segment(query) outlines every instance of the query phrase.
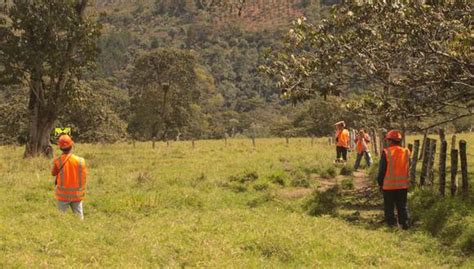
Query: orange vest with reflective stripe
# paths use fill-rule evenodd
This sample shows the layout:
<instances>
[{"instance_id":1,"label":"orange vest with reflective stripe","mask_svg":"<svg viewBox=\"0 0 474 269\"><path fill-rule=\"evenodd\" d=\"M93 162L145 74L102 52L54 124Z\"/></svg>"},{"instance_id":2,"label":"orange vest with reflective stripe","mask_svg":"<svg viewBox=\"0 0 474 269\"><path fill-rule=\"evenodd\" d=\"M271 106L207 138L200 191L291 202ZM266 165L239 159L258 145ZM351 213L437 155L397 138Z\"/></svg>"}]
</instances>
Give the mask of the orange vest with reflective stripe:
<instances>
[{"instance_id":1,"label":"orange vest with reflective stripe","mask_svg":"<svg viewBox=\"0 0 474 269\"><path fill-rule=\"evenodd\" d=\"M71 154L64 154L54 160L54 164L58 169L62 168L56 177L56 196L57 200L61 201L70 202L77 202L82 200L85 195L86 177L86 168L84 159L75 155Z\"/></svg>"},{"instance_id":2,"label":"orange vest with reflective stripe","mask_svg":"<svg viewBox=\"0 0 474 269\"><path fill-rule=\"evenodd\" d=\"M384 149L387 167L383 184L383 190L390 190L409 189L409 167L410 151L407 149L400 146L391 146L391 147Z\"/></svg>"},{"instance_id":3,"label":"orange vest with reflective stripe","mask_svg":"<svg viewBox=\"0 0 474 269\"><path fill-rule=\"evenodd\" d=\"M369 152L368 144L370 140L369 136L366 134L361 140L360 137L358 137L356 138L357 150L358 153L361 153L365 151Z\"/></svg>"},{"instance_id":4,"label":"orange vest with reflective stripe","mask_svg":"<svg viewBox=\"0 0 474 269\"><path fill-rule=\"evenodd\" d=\"M349 148L349 139L350 141L349 131L346 129L341 130L343 131L337 131L336 134L337 141L336 145L342 147Z\"/></svg>"}]
</instances>

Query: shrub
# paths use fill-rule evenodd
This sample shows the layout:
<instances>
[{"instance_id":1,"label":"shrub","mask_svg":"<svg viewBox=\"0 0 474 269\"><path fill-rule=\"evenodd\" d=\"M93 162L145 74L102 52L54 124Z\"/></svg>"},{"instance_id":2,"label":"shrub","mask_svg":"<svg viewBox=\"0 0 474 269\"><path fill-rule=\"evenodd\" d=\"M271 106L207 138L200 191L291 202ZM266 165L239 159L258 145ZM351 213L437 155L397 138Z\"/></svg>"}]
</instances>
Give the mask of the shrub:
<instances>
[{"instance_id":1,"label":"shrub","mask_svg":"<svg viewBox=\"0 0 474 269\"><path fill-rule=\"evenodd\" d=\"M273 183L278 185L285 186L288 176L285 172L281 171L275 171L274 173L269 176L269 180Z\"/></svg>"},{"instance_id":2,"label":"shrub","mask_svg":"<svg viewBox=\"0 0 474 269\"><path fill-rule=\"evenodd\" d=\"M458 240L455 243L455 247L461 249L461 251L467 255L473 255L474 253L474 216L471 216L466 219L466 223L468 223L468 224L467 228L466 226L463 232L459 234Z\"/></svg>"},{"instance_id":3,"label":"shrub","mask_svg":"<svg viewBox=\"0 0 474 269\"><path fill-rule=\"evenodd\" d=\"M311 166L305 166L301 168L302 171L307 174L319 174L320 172L320 168L318 166L314 165L309 165Z\"/></svg>"},{"instance_id":4,"label":"shrub","mask_svg":"<svg viewBox=\"0 0 474 269\"><path fill-rule=\"evenodd\" d=\"M321 172L320 176L323 178L327 179L334 178L336 175L336 171L334 167L331 166L327 168Z\"/></svg>"},{"instance_id":5,"label":"shrub","mask_svg":"<svg viewBox=\"0 0 474 269\"><path fill-rule=\"evenodd\" d=\"M231 182L235 182L244 183L252 182L256 181L259 177L257 172L255 171L247 171L240 175L236 175L229 177L229 179Z\"/></svg>"},{"instance_id":6,"label":"shrub","mask_svg":"<svg viewBox=\"0 0 474 269\"><path fill-rule=\"evenodd\" d=\"M347 166L343 166L345 167L342 167L340 171L340 175L348 176L352 175L353 171L354 171L352 167Z\"/></svg>"},{"instance_id":7,"label":"shrub","mask_svg":"<svg viewBox=\"0 0 474 269\"><path fill-rule=\"evenodd\" d=\"M310 182L308 180L308 174L305 173L299 170L296 170L291 173L291 180L290 185L294 187L304 187L306 188L310 186Z\"/></svg>"},{"instance_id":8,"label":"shrub","mask_svg":"<svg viewBox=\"0 0 474 269\"><path fill-rule=\"evenodd\" d=\"M338 200L339 198L339 187L335 186L323 192L319 191L315 191L310 199L305 203L303 207L307 212L310 216L331 215L336 215L339 204Z\"/></svg>"},{"instance_id":9,"label":"shrub","mask_svg":"<svg viewBox=\"0 0 474 269\"><path fill-rule=\"evenodd\" d=\"M241 192L245 192L247 191L247 187L244 185L240 183L232 183L231 185L230 183L228 187L233 191L238 193Z\"/></svg>"},{"instance_id":10,"label":"shrub","mask_svg":"<svg viewBox=\"0 0 474 269\"><path fill-rule=\"evenodd\" d=\"M268 189L269 188L269 184L265 182L261 183L255 183L253 186L254 190L259 191L263 191Z\"/></svg>"},{"instance_id":11,"label":"shrub","mask_svg":"<svg viewBox=\"0 0 474 269\"><path fill-rule=\"evenodd\" d=\"M350 190L354 188L353 180L352 178L350 179L345 179L341 181L341 188L345 190Z\"/></svg>"},{"instance_id":12,"label":"shrub","mask_svg":"<svg viewBox=\"0 0 474 269\"><path fill-rule=\"evenodd\" d=\"M473 201L471 200L464 200L460 197L446 197L442 200L438 195L433 193L429 190L418 190L410 195L409 204L409 209L411 213L412 220L417 224L418 223L420 228L439 238L442 243L456 248L464 253L469 255L474 253L474 229Z\"/></svg>"},{"instance_id":13,"label":"shrub","mask_svg":"<svg viewBox=\"0 0 474 269\"><path fill-rule=\"evenodd\" d=\"M259 206L264 204L273 200L273 196L268 193L266 193L262 195L247 202L247 205L251 208L255 208Z\"/></svg>"}]
</instances>

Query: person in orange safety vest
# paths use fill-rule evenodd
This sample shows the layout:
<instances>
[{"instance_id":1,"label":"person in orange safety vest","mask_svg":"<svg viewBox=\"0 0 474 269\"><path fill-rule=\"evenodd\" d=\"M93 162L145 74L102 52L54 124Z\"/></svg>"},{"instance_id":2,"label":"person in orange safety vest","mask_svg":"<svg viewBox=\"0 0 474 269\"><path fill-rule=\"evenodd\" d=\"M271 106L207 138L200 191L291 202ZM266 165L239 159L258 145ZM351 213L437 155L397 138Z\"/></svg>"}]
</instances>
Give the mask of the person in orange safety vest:
<instances>
[{"instance_id":1,"label":"person in orange safety vest","mask_svg":"<svg viewBox=\"0 0 474 269\"><path fill-rule=\"evenodd\" d=\"M398 223L403 229L408 229L408 220L407 195L409 184L410 150L401 146L402 134L397 130L390 130L387 134L385 139L389 141L389 147L384 149L379 164L379 171L377 179L384 198L384 210L385 220L388 225L392 227L398 225L397 224L394 212L395 207L397 211Z\"/></svg>"},{"instance_id":2,"label":"person in orange safety vest","mask_svg":"<svg viewBox=\"0 0 474 269\"><path fill-rule=\"evenodd\" d=\"M350 140L350 136L349 131L344 127L346 126L344 121L340 121L335 124L336 130L335 138L336 144L336 154L337 156L336 163L346 162L347 160L347 152L350 146L349 147Z\"/></svg>"},{"instance_id":3,"label":"person in orange safety vest","mask_svg":"<svg viewBox=\"0 0 474 269\"><path fill-rule=\"evenodd\" d=\"M58 204L58 209L62 212L66 212L69 206L75 214L79 215L82 220L84 218L82 201L85 195L86 179L87 174L85 160L78 156L71 153L74 143L70 135L64 135L59 136L58 145L62 152L62 155L54 159L54 163L51 174L56 177L55 186L55 194Z\"/></svg>"},{"instance_id":4,"label":"person in orange safety vest","mask_svg":"<svg viewBox=\"0 0 474 269\"><path fill-rule=\"evenodd\" d=\"M358 135L355 139L357 155L356 161L354 165L354 170L356 170L359 168L362 157L364 157L366 161L367 167L370 167L372 163L372 160L369 148L370 138L370 136L366 133L364 129L360 129Z\"/></svg>"}]
</instances>

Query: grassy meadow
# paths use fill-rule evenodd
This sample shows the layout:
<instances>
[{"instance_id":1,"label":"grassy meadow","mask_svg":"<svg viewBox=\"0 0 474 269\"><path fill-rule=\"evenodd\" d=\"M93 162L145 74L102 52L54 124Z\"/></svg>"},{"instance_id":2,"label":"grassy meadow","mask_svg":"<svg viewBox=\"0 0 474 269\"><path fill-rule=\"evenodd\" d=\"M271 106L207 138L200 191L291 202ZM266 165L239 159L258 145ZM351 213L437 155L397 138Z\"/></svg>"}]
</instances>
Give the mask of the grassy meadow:
<instances>
[{"instance_id":1,"label":"grassy meadow","mask_svg":"<svg viewBox=\"0 0 474 269\"><path fill-rule=\"evenodd\" d=\"M100 145L77 144L75 153L85 158L88 169L87 195L84 204L85 220L81 221L70 213L62 215L57 211L53 191L53 179L50 175L51 160L43 159L23 160L23 147L0 147L0 268L110 267L115 268L171 267L292 268L349 268L353 267L416 268L474 267L473 258L447 247L428 233L415 229L409 231L393 230L377 225L354 223L339 217L324 216L314 217L307 214L303 206L312 194L312 190L321 187L323 177L330 178L340 171L332 165L335 152L333 146L327 145L327 139L316 139L313 146L309 138L294 138L286 145L285 139L258 139L255 150L250 140L229 140L227 147L223 141L197 141L194 150L189 142L159 143L156 149L151 149L151 143ZM468 139L468 153L474 154L474 136L462 135L457 137ZM474 166L474 155L468 158L472 182ZM382 214L380 207L375 209L379 222ZM355 155L351 153L349 162L352 167Z\"/></svg>"}]
</instances>

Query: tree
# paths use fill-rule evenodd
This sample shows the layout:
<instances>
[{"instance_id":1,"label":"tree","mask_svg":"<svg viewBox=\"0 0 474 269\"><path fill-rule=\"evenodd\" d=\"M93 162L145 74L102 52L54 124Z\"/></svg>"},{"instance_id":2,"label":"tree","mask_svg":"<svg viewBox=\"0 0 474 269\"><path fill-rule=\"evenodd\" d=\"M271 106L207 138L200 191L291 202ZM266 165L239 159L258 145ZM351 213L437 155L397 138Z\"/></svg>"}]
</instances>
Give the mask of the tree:
<instances>
[{"instance_id":1,"label":"tree","mask_svg":"<svg viewBox=\"0 0 474 269\"><path fill-rule=\"evenodd\" d=\"M282 92L296 102L319 95L332 94L340 94L351 97L346 106L352 111L366 117L372 117L374 121L389 127L406 127L406 123L412 120L417 125L422 121L433 117L442 116L439 121L424 127L412 126L413 129L424 129L474 114L474 104L472 50L471 19L472 3L456 1L428 5L394 2L390 4L379 2L368 4L347 3L336 6L331 17L318 25L314 25L300 18L288 35L285 46L272 54L267 65L261 69L277 79ZM361 98L353 98L352 92L362 92Z\"/></svg>"},{"instance_id":2,"label":"tree","mask_svg":"<svg viewBox=\"0 0 474 269\"><path fill-rule=\"evenodd\" d=\"M191 52L177 49L158 49L140 57L136 62L129 81L132 113L129 125L129 132L141 134L142 138L151 139L168 139L171 135L175 136L182 132L184 127L188 126L193 116L192 112L199 112L199 109L192 104L198 104L201 94L198 84L198 75L197 71L199 67L196 57Z\"/></svg>"},{"instance_id":3,"label":"tree","mask_svg":"<svg viewBox=\"0 0 474 269\"><path fill-rule=\"evenodd\" d=\"M0 77L2 83L26 84L29 88L28 117L29 121L28 132L28 139L24 156L31 157L40 155L49 143L52 130L55 122L58 117L69 105L77 100L77 82L84 70L91 67L97 54L96 41L99 35L99 25L86 17L85 10L89 0L49 0L27 1L17 0L7 12L8 16L0 18Z\"/></svg>"}]
</instances>

